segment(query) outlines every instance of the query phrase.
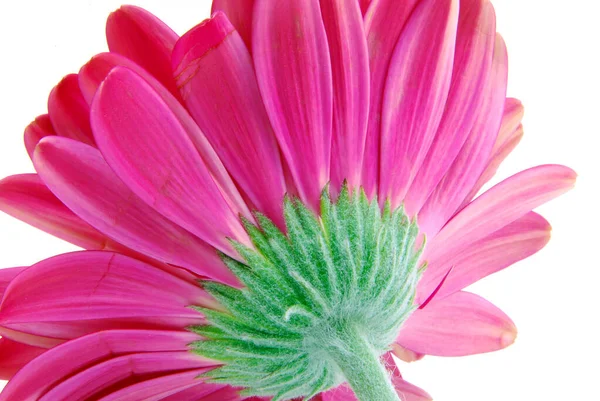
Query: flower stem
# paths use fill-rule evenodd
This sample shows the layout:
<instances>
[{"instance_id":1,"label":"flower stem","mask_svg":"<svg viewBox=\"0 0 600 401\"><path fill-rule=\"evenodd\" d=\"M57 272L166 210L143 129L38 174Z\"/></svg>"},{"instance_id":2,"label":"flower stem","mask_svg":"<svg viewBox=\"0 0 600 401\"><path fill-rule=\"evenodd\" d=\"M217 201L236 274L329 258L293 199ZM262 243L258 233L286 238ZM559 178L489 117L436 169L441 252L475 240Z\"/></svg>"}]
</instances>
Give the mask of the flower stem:
<instances>
[{"instance_id":1,"label":"flower stem","mask_svg":"<svg viewBox=\"0 0 600 401\"><path fill-rule=\"evenodd\" d=\"M379 356L361 334L355 329L347 328L342 333L338 333L338 339L343 341L344 347L336 347L328 350L330 355L338 365L356 396L359 401L401 401L392 383L388 372L381 362Z\"/></svg>"}]
</instances>

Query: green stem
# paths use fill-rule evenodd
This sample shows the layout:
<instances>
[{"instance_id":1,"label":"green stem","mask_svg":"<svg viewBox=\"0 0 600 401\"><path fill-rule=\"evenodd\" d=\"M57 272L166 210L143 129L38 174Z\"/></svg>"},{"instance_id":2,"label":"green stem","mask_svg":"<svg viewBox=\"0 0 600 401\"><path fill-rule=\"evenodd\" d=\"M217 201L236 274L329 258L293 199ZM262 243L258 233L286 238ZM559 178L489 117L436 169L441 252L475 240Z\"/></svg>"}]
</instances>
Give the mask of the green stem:
<instances>
[{"instance_id":1,"label":"green stem","mask_svg":"<svg viewBox=\"0 0 600 401\"><path fill-rule=\"evenodd\" d=\"M328 349L330 355L338 365L356 396L359 401L401 401L391 381L389 373L381 363L379 355L374 351L370 345L358 331L349 328L338 334L338 339L342 341L344 345L343 349L339 347Z\"/></svg>"}]
</instances>

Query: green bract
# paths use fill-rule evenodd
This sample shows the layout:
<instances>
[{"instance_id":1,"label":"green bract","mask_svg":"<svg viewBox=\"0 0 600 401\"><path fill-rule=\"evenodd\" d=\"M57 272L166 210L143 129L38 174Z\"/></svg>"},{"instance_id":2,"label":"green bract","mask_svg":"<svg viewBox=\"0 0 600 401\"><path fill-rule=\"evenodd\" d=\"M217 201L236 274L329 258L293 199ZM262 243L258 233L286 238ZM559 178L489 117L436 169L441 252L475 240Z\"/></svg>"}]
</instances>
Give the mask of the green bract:
<instances>
[{"instance_id":1,"label":"green bract","mask_svg":"<svg viewBox=\"0 0 600 401\"><path fill-rule=\"evenodd\" d=\"M235 248L244 259L243 263L223 255L223 260L246 287L240 290L212 282L203 282L205 289L219 301L227 311L221 312L200 308L210 324L192 328L208 340L192 344L195 353L223 362L223 366L206 374L213 381L247 388L246 395L274 396L274 400L285 400L302 396L307 398L347 381L354 387L378 386L382 383L367 383L375 373L368 370L381 369L378 359L396 338L402 324L415 308L413 300L422 269L417 265L421 250L415 251L418 228L415 222L408 219L402 208L392 212L388 203L382 213L376 199L370 203L364 193L350 193L345 186L336 202L331 201L327 187L321 197L321 217L317 216L299 201L286 198L283 206L288 235L283 233L269 220L260 214L256 216L259 226L244 222L255 249L234 243ZM357 363L366 366L375 363L362 374L362 366L347 366Z\"/></svg>"}]
</instances>

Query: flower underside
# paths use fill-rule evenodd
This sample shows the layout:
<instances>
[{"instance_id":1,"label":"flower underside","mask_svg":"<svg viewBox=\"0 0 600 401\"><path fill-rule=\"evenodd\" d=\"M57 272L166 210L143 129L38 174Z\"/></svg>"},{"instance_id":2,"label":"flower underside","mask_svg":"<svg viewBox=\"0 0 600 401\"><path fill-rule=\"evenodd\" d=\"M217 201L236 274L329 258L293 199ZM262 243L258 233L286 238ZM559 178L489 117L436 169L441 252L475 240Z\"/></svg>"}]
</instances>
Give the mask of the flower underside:
<instances>
[{"instance_id":1,"label":"flower underside","mask_svg":"<svg viewBox=\"0 0 600 401\"><path fill-rule=\"evenodd\" d=\"M244 395L273 396L275 401L303 397L309 399L316 394L348 381L355 390L378 392L392 391L388 376L378 360L396 337L401 326L414 309L414 294L423 269L416 266L422 249L414 251L418 228L415 222L409 220L402 209L391 211L389 204L381 211L376 199L370 202L364 192L352 193L344 186L337 200L333 202L326 187L321 198L321 216L317 217L298 200L286 198L283 204L287 235L282 232L266 217L256 214L259 227L244 221L255 250L234 242L235 248L244 259L243 263L223 255L222 259L245 285L241 290L213 282L203 282L204 288L223 305L227 312L197 308L205 314L209 325L192 328L208 340L192 344L195 353L224 362L223 366L206 374L212 381L246 388ZM361 398L357 391L360 400L370 400L368 394Z\"/></svg>"}]
</instances>

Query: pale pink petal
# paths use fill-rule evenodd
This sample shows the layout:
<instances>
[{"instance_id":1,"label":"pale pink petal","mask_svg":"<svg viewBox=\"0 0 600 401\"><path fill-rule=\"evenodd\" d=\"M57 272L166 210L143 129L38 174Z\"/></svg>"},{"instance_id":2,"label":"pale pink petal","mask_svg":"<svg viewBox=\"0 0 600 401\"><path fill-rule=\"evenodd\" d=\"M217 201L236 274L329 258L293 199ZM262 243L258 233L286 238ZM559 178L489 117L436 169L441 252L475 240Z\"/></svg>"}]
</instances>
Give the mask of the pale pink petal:
<instances>
[{"instance_id":1,"label":"pale pink petal","mask_svg":"<svg viewBox=\"0 0 600 401\"><path fill-rule=\"evenodd\" d=\"M143 381L116 391L107 396L100 399L99 401L157 401L166 399L177 396L179 401L185 401L181 393L189 389L194 389L194 401L201 400L203 395L213 393L226 387L227 385L203 383L203 380L197 377L205 370L192 370ZM200 382L202 386L197 385Z\"/></svg>"},{"instance_id":2,"label":"pale pink petal","mask_svg":"<svg viewBox=\"0 0 600 401\"><path fill-rule=\"evenodd\" d=\"M346 179L351 188L357 188L360 184L360 180L366 135L369 99L369 68L368 51L361 12L357 1L333 0L320 0L321 10L329 46L333 81L333 118L331 160L331 182L334 190L341 188L342 182Z\"/></svg>"},{"instance_id":3,"label":"pale pink petal","mask_svg":"<svg viewBox=\"0 0 600 401\"><path fill-rule=\"evenodd\" d=\"M543 165L526 170L514 175L498 184L473 201L451 219L435 238L428 243L422 258L432 264L438 263L463 250L494 232L516 220L542 204L570 190L575 185L576 173L568 167L557 165Z\"/></svg>"},{"instance_id":4,"label":"pale pink petal","mask_svg":"<svg viewBox=\"0 0 600 401\"><path fill-rule=\"evenodd\" d=\"M483 104L487 92L485 88L490 79L496 27L494 8L488 0L461 0L460 7L456 47L451 88L441 122L428 153L415 178L404 201L405 209L411 216L416 214L451 165L470 133L477 117L484 113Z\"/></svg>"},{"instance_id":5,"label":"pale pink petal","mask_svg":"<svg viewBox=\"0 0 600 401\"><path fill-rule=\"evenodd\" d=\"M9 380L22 368L32 360L46 351L46 349L28 345L13 341L7 338L0 338L0 380Z\"/></svg>"},{"instance_id":6,"label":"pale pink petal","mask_svg":"<svg viewBox=\"0 0 600 401\"><path fill-rule=\"evenodd\" d=\"M407 349L396 343L391 345L393 354L403 361L408 363L417 361L422 359L426 355L417 353L411 350Z\"/></svg>"},{"instance_id":7,"label":"pale pink petal","mask_svg":"<svg viewBox=\"0 0 600 401\"><path fill-rule=\"evenodd\" d=\"M510 318L495 306L477 295L460 291L445 298L433 301L426 308L416 310L405 323L397 339L398 344L419 353L440 356L461 356L495 351L506 347L512 344L516 337L516 328Z\"/></svg>"},{"instance_id":8,"label":"pale pink petal","mask_svg":"<svg viewBox=\"0 0 600 401\"><path fill-rule=\"evenodd\" d=\"M283 227L282 203L286 189L278 146L257 85L252 60L241 38L222 12L218 12L210 18L188 32L178 41L173 52L173 65L177 81L184 103L202 131L209 140L240 190L253 208L263 213Z\"/></svg>"},{"instance_id":9,"label":"pale pink petal","mask_svg":"<svg viewBox=\"0 0 600 401\"><path fill-rule=\"evenodd\" d=\"M55 132L61 136L77 140L87 144L94 145L94 140L89 121L89 107L80 90L78 82L78 78L76 74L69 74L51 91L48 101L48 114Z\"/></svg>"},{"instance_id":10,"label":"pale pink petal","mask_svg":"<svg viewBox=\"0 0 600 401\"><path fill-rule=\"evenodd\" d=\"M213 0L211 13L213 14L218 11L222 11L226 14L227 18L235 28L241 37L249 51L251 51L252 43L251 39L252 29L252 23L255 0Z\"/></svg>"},{"instance_id":11,"label":"pale pink petal","mask_svg":"<svg viewBox=\"0 0 600 401\"><path fill-rule=\"evenodd\" d=\"M114 240L136 251L150 256L161 261L183 267L195 273L208 276L227 283L237 284L235 277L223 264L214 249L207 244L161 215L136 196L114 173L106 163L97 149L71 140L55 137L49 137L41 141L36 150L34 162L40 176L53 193L77 215L98 230Z\"/></svg>"},{"instance_id":12,"label":"pale pink petal","mask_svg":"<svg viewBox=\"0 0 600 401\"><path fill-rule=\"evenodd\" d=\"M521 102L515 99L508 98L505 105L504 115L499 133L486 166L479 178L465 198L462 205L458 208L461 209L476 196L481 189L496 173L501 164L516 147L523 137L523 127L521 123L524 111Z\"/></svg>"},{"instance_id":13,"label":"pale pink petal","mask_svg":"<svg viewBox=\"0 0 600 401\"><path fill-rule=\"evenodd\" d=\"M0 401L20 400L25 401L34 401L55 385L60 383L77 372L106 360L126 354L145 352L151 353L160 352L186 351L191 342L198 340L198 336L190 332L141 330L116 330L95 333L60 345L44 353L32 363L25 366L7 385L0 395Z\"/></svg>"},{"instance_id":14,"label":"pale pink petal","mask_svg":"<svg viewBox=\"0 0 600 401\"><path fill-rule=\"evenodd\" d=\"M29 334L66 340L101 330L120 328L182 329L188 325L202 323L202 316L187 306L210 303L209 296L197 285L177 278L164 271L134 259L116 253L95 251L83 251L57 256L38 263L24 271L12 280L6 291L0 307L0 325L5 328Z\"/></svg>"},{"instance_id":15,"label":"pale pink petal","mask_svg":"<svg viewBox=\"0 0 600 401\"><path fill-rule=\"evenodd\" d=\"M47 114L39 116L31 123L26 127L24 134L24 142L25 146L30 158L33 158L33 154L35 147L39 141L43 138L47 136L56 135L56 132L55 132L49 117Z\"/></svg>"},{"instance_id":16,"label":"pale pink petal","mask_svg":"<svg viewBox=\"0 0 600 401\"><path fill-rule=\"evenodd\" d=\"M384 355L383 359L386 367L391 374L392 383L393 383L397 391L401 401L431 401L432 399L429 394L420 388L404 380L394 359L391 352Z\"/></svg>"},{"instance_id":17,"label":"pale pink petal","mask_svg":"<svg viewBox=\"0 0 600 401\"><path fill-rule=\"evenodd\" d=\"M505 102L503 115L500 129L492 153L496 151L505 143L509 140L512 134L521 124L524 114L524 108L522 104L518 99L512 98L507 98Z\"/></svg>"},{"instance_id":18,"label":"pale pink petal","mask_svg":"<svg viewBox=\"0 0 600 401\"><path fill-rule=\"evenodd\" d=\"M163 215L224 252L234 254L227 237L246 242L246 235L238 216L239 210L232 210L189 137L185 125L180 122L177 114L170 111L169 107L148 83L129 69L120 67L113 69L99 89L94 99L91 118L97 143L108 164L133 192ZM173 107L183 107L178 104L172 104Z\"/></svg>"},{"instance_id":19,"label":"pale pink petal","mask_svg":"<svg viewBox=\"0 0 600 401\"><path fill-rule=\"evenodd\" d=\"M7 177L0 181L0 210L10 215L50 234L86 249L104 249L107 244L107 237L99 232L77 216L58 199L39 178L37 174L23 174Z\"/></svg>"},{"instance_id":20,"label":"pale pink petal","mask_svg":"<svg viewBox=\"0 0 600 401\"><path fill-rule=\"evenodd\" d=\"M289 166L301 199L317 212L321 191L329 180L332 118L332 82L331 65L326 35L319 6L319 0L282 1L278 0L256 0L253 23L253 56L259 85L266 108L283 154Z\"/></svg>"},{"instance_id":21,"label":"pale pink petal","mask_svg":"<svg viewBox=\"0 0 600 401\"><path fill-rule=\"evenodd\" d=\"M178 96L178 92L172 75L171 64L171 52L178 38L177 34L155 16L142 8L126 5L111 13L107 21L106 32L108 46L111 52L120 54L132 60L146 70L165 86L173 95Z\"/></svg>"},{"instance_id":22,"label":"pale pink petal","mask_svg":"<svg viewBox=\"0 0 600 401\"><path fill-rule=\"evenodd\" d=\"M420 304L429 296L449 269L452 270L433 299L438 299L460 290L487 276L505 268L536 253L546 245L550 238L551 227L543 217L534 212L531 212L481 240L471 244L463 251L442 260L437 263L428 265L423 276L419 282L417 300Z\"/></svg>"},{"instance_id":23,"label":"pale pink petal","mask_svg":"<svg viewBox=\"0 0 600 401\"><path fill-rule=\"evenodd\" d=\"M6 289L12 280L19 274L28 267L13 267L11 268L4 268L0 269L0 301L3 297Z\"/></svg>"},{"instance_id":24,"label":"pale pink petal","mask_svg":"<svg viewBox=\"0 0 600 401\"><path fill-rule=\"evenodd\" d=\"M368 127L363 162L362 185L369 197L377 194L379 176L380 144L380 131L384 90L391 58L401 33L415 6L419 0L372 0L365 15L365 31L369 53L370 77L370 95Z\"/></svg>"},{"instance_id":25,"label":"pale pink petal","mask_svg":"<svg viewBox=\"0 0 600 401\"><path fill-rule=\"evenodd\" d=\"M485 96L471 132L450 168L418 214L419 222L419 227L424 234L432 238L439 230L456 212L484 169L496 140L500 126L506 96L508 65L506 47L502 38L497 35L492 72L486 87L483 91Z\"/></svg>"},{"instance_id":26,"label":"pale pink petal","mask_svg":"<svg viewBox=\"0 0 600 401\"><path fill-rule=\"evenodd\" d=\"M394 51L390 65L383 103L381 129L381 152L379 186L380 201L391 200L392 209L400 205L433 140L443 113L451 82L459 4L458 0L423 0L416 8L406 26Z\"/></svg>"},{"instance_id":27,"label":"pale pink petal","mask_svg":"<svg viewBox=\"0 0 600 401\"><path fill-rule=\"evenodd\" d=\"M108 390L122 383L126 385L134 381L139 381L150 375L166 374L186 370L192 370L197 377L209 369L202 367L215 365L188 351L179 352L160 352L133 354L114 358L85 370L73 376L58 384L40 398L40 401L54 401L58 400L81 401L96 399Z\"/></svg>"}]
</instances>

